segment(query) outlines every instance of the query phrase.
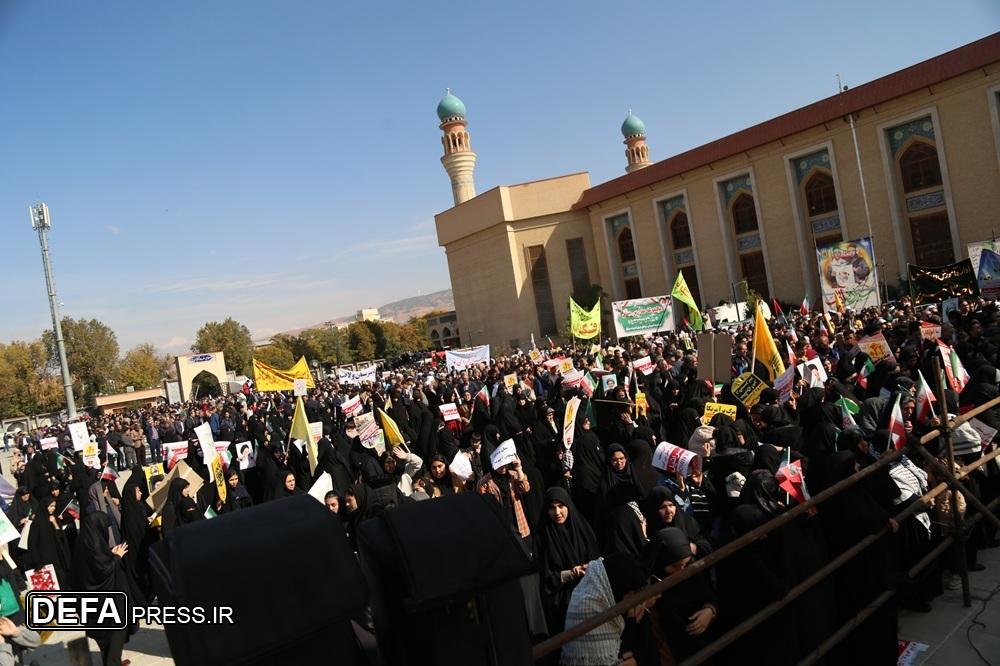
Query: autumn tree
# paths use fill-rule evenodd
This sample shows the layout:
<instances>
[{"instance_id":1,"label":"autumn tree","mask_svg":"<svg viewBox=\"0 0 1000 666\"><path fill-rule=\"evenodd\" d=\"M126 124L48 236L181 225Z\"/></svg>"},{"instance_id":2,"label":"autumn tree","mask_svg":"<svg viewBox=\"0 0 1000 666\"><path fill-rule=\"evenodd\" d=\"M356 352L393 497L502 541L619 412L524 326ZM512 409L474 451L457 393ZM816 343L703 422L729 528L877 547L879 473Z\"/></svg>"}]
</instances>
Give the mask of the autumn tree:
<instances>
[{"instance_id":1,"label":"autumn tree","mask_svg":"<svg viewBox=\"0 0 1000 666\"><path fill-rule=\"evenodd\" d=\"M85 405L93 402L94 397L108 390L115 376L119 353L119 345L115 334L109 326L95 319L86 320L64 317L61 324L65 344L67 360L76 393ZM48 366L58 372L59 366L59 357L54 334L49 329L42 334L42 342L47 352Z\"/></svg>"},{"instance_id":2,"label":"autumn tree","mask_svg":"<svg viewBox=\"0 0 1000 666\"><path fill-rule=\"evenodd\" d=\"M40 339L30 342L15 341L6 345L0 343L0 416L8 417L52 412L65 407L65 395L59 375L51 370L48 360L48 352Z\"/></svg>"},{"instance_id":3,"label":"autumn tree","mask_svg":"<svg viewBox=\"0 0 1000 666\"><path fill-rule=\"evenodd\" d=\"M191 348L192 352L201 353L224 352L227 369L232 370L239 374L249 374L254 347L249 329L245 326L229 317L222 322L207 322L196 333L195 342Z\"/></svg>"},{"instance_id":4,"label":"autumn tree","mask_svg":"<svg viewBox=\"0 0 1000 666\"><path fill-rule=\"evenodd\" d=\"M354 361L370 360L376 358L376 339L370 327L366 325L368 322L355 322L350 325L347 330L348 345L350 349Z\"/></svg>"},{"instance_id":5,"label":"autumn tree","mask_svg":"<svg viewBox=\"0 0 1000 666\"><path fill-rule=\"evenodd\" d=\"M255 349L253 353L253 358L263 363L279 369L286 369L292 366L296 360L292 353L284 346L279 344L273 344Z\"/></svg>"},{"instance_id":6,"label":"autumn tree","mask_svg":"<svg viewBox=\"0 0 1000 666\"><path fill-rule=\"evenodd\" d=\"M158 354L154 346L148 343L142 343L129 350L119 364L117 375L121 387L133 386L138 390L157 387L168 374L171 362L168 356Z\"/></svg>"}]
</instances>

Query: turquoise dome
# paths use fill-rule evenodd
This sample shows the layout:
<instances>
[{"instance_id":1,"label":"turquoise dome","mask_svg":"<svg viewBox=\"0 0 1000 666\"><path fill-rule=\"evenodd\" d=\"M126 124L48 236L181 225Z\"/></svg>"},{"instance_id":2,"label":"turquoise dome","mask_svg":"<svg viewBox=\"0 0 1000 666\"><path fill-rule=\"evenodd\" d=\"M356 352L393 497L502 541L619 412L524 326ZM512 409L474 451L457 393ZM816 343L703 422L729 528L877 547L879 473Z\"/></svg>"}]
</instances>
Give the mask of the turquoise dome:
<instances>
[{"instance_id":1,"label":"turquoise dome","mask_svg":"<svg viewBox=\"0 0 1000 666\"><path fill-rule=\"evenodd\" d=\"M637 117L630 112L624 121L621 127L621 131L624 137L627 138L638 135L645 135L645 127L643 122Z\"/></svg>"},{"instance_id":2,"label":"turquoise dome","mask_svg":"<svg viewBox=\"0 0 1000 666\"><path fill-rule=\"evenodd\" d=\"M449 91L440 101L437 107L437 114L440 120L443 121L449 118L460 117L464 118L466 114L466 108L463 102Z\"/></svg>"}]
</instances>

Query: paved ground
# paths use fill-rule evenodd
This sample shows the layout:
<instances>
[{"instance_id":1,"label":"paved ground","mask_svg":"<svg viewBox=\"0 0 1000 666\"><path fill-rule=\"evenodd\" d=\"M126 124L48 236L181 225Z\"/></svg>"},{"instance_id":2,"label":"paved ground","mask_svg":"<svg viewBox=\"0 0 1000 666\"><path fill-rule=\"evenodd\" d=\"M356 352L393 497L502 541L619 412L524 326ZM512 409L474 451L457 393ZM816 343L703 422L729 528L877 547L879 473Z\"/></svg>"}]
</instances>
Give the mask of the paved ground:
<instances>
[{"instance_id":1,"label":"paved ground","mask_svg":"<svg viewBox=\"0 0 1000 666\"><path fill-rule=\"evenodd\" d=\"M902 610L900 620L900 638L927 644L929 647L917 663L932 666L972 666L978 664L1000 664L1000 547L979 552L979 561L988 566L985 571L970 574L972 608L963 608L961 591L947 591L933 602L934 610L927 615ZM988 660L984 661L978 656L972 645ZM986 599L995 592L995 596L986 604ZM974 619L986 627L973 625Z\"/></svg>"},{"instance_id":2,"label":"paved ground","mask_svg":"<svg viewBox=\"0 0 1000 666\"><path fill-rule=\"evenodd\" d=\"M171 658L165 634L161 627L150 627L145 625L132 637L123 654L123 658L131 660L131 666L162 666L175 663ZM80 632L53 634L49 640L49 644L43 645L32 653L26 661L29 665L34 660L41 666L70 666L69 657L64 643L84 635ZM101 664L99 649L94 640L89 640L92 664Z\"/></svg>"}]
</instances>

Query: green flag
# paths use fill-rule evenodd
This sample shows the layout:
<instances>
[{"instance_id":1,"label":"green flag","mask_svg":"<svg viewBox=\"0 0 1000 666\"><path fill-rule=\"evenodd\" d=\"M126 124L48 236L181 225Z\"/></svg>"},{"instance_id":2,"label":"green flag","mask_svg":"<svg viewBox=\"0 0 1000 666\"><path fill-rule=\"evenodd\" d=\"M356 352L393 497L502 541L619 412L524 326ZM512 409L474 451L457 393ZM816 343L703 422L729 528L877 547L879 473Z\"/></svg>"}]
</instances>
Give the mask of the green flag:
<instances>
[{"instance_id":1,"label":"green flag","mask_svg":"<svg viewBox=\"0 0 1000 666\"><path fill-rule=\"evenodd\" d=\"M692 328L697 331L702 329L703 325L702 317L699 308L695 302L691 293L687 285L682 272L678 271L676 280L671 293L672 297L682 302L688 307L690 320Z\"/></svg>"}]
</instances>

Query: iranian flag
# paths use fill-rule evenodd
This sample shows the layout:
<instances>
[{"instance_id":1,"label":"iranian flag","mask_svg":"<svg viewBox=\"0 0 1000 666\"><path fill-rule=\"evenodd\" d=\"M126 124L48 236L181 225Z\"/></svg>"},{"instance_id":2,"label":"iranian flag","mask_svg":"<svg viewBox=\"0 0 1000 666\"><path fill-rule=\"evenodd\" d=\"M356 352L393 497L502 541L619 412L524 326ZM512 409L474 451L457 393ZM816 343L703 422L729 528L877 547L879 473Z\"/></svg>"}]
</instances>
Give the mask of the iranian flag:
<instances>
[{"instance_id":1,"label":"iranian flag","mask_svg":"<svg viewBox=\"0 0 1000 666\"><path fill-rule=\"evenodd\" d=\"M209 519L216 518L218 515L212 506L209 506L204 513L204 518Z\"/></svg>"},{"instance_id":2,"label":"iranian flag","mask_svg":"<svg viewBox=\"0 0 1000 666\"><path fill-rule=\"evenodd\" d=\"M842 398L834 403L842 408L842 425L844 429L856 427L857 425L853 417L860 412L860 406L855 402L847 398Z\"/></svg>"},{"instance_id":3,"label":"iranian flag","mask_svg":"<svg viewBox=\"0 0 1000 666\"><path fill-rule=\"evenodd\" d=\"M67 468L65 459L58 451L54 452L56 465L58 470L63 471Z\"/></svg>"},{"instance_id":4,"label":"iranian flag","mask_svg":"<svg viewBox=\"0 0 1000 666\"><path fill-rule=\"evenodd\" d=\"M105 465L101 473L100 478L102 480L113 481L117 480L118 476L118 472L108 465Z\"/></svg>"},{"instance_id":5,"label":"iranian flag","mask_svg":"<svg viewBox=\"0 0 1000 666\"><path fill-rule=\"evenodd\" d=\"M804 475L802 469L800 459L792 462L790 458L790 448L786 447L784 460L775 475L776 480L779 482L779 487L801 504L810 499L810 495L806 486Z\"/></svg>"},{"instance_id":6,"label":"iranian flag","mask_svg":"<svg viewBox=\"0 0 1000 666\"><path fill-rule=\"evenodd\" d=\"M362 409L361 396L357 395L341 404L341 408L346 418L352 417L361 412Z\"/></svg>"},{"instance_id":7,"label":"iranian flag","mask_svg":"<svg viewBox=\"0 0 1000 666\"><path fill-rule=\"evenodd\" d=\"M64 513L68 513L73 519L78 520L80 516L80 508L79 503L75 500L71 500L64 508L60 513L60 518Z\"/></svg>"},{"instance_id":8,"label":"iranian flag","mask_svg":"<svg viewBox=\"0 0 1000 666\"><path fill-rule=\"evenodd\" d=\"M866 359L865 363L858 373L857 383L863 388L867 389L868 385L868 377L875 371L875 366L870 359Z\"/></svg>"},{"instance_id":9,"label":"iranian flag","mask_svg":"<svg viewBox=\"0 0 1000 666\"><path fill-rule=\"evenodd\" d=\"M580 386L588 398L592 397L597 385L597 382L588 371L580 382Z\"/></svg>"},{"instance_id":10,"label":"iranian flag","mask_svg":"<svg viewBox=\"0 0 1000 666\"><path fill-rule=\"evenodd\" d=\"M789 363L789 367L797 367L798 363L798 359L793 349L790 344L786 340L786 349L788 357Z\"/></svg>"},{"instance_id":11,"label":"iranian flag","mask_svg":"<svg viewBox=\"0 0 1000 666\"><path fill-rule=\"evenodd\" d=\"M809 307L808 296L804 297L804 298L800 307L800 314L803 316L808 316L809 312Z\"/></svg>"},{"instance_id":12,"label":"iranian flag","mask_svg":"<svg viewBox=\"0 0 1000 666\"><path fill-rule=\"evenodd\" d=\"M485 407L489 412L490 404L490 398L489 393L485 384L480 391L475 395L475 400L482 402Z\"/></svg>"},{"instance_id":13,"label":"iranian flag","mask_svg":"<svg viewBox=\"0 0 1000 666\"><path fill-rule=\"evenodd\" d=\"M942 357L947 379L951 387L956 393L960 393L968 383L970 378L957 354L953 348L938 339L938 348Z\"/></svg>"},{"instance_id":14,"label":"iranian flag","mask_svg":"<svg viewBox=\"0 0 1000 666\"><path fill-rule=\"evenodd\" d=\"M918 370L918 382L916 390L916 418L917 422L923 422L936 415L932 406L936 399L928 384L923 376L921 371Z\"/></svg>"},{"instance_id":15,"label":"iranian flag","mask_svg":"<svg viewBox=\"0 0 1000 666\"><path fill-rule=\"evenodd\" d=\"M893 407L889 423L890 439L891 445L896 449L900 449L904 447L906 443L906 430L900 406L900 400L901 396L897 394L897 399Z\"/></svg>"}]
</instances>

